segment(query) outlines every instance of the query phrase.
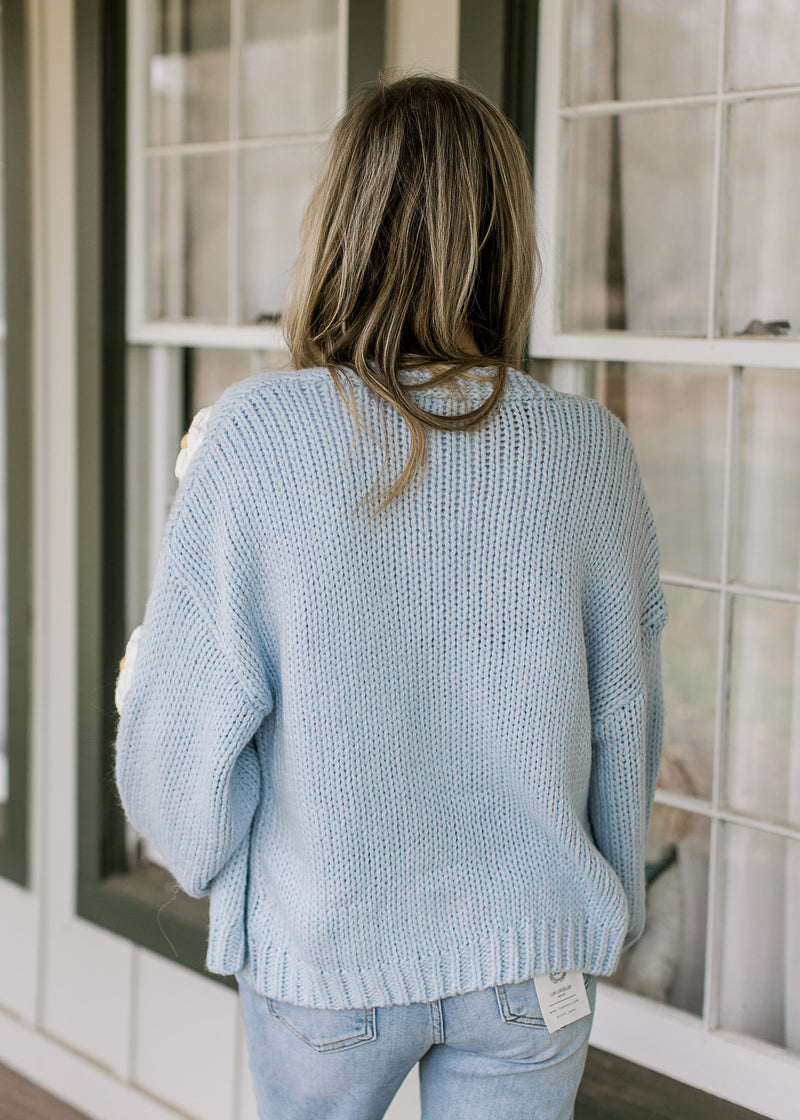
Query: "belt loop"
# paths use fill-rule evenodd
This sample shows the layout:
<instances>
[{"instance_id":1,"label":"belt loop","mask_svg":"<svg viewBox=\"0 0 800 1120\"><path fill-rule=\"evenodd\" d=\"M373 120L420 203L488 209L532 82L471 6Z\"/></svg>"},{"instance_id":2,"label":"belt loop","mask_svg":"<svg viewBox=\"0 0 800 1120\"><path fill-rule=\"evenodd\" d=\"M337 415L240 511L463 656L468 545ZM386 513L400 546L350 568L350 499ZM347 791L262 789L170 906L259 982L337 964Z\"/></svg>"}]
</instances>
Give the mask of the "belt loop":
<instances>
[{"instance_id":1,"label":"belt loop","mask_svg":"<svg viewBox=\"0 0 800 1120\"><path fill-rule=\"evenodd\" d=\"M430 1003L433 1037L434 1044L442 1043L444 1039L443 1013L442 1009L441 998Z\"/></svg>"}]
</instances>

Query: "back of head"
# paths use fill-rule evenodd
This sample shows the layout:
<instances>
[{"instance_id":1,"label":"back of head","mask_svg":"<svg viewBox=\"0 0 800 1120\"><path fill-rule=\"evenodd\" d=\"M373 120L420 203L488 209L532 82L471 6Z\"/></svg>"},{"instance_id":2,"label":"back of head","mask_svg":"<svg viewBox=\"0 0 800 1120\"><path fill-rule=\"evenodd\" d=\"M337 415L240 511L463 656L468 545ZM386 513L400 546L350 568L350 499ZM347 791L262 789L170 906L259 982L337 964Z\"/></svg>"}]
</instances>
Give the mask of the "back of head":
<instances>
[{"instance_id":1,"label":"back of head","mask_svg":"<svg viewBox=\"0 0 800 1120\"><path fill-rule=\"evenodd\" d=\"M502 394L506 367L520 362L527 331L537 263L533 226L532 186L523 146L512 125L492 103L467 85L432 76L413 76L360 91L332 134L327 162L311 198L301 229L301 252L291 278L285 328L296 367L327 365L341 392L338 371L349 368L399 411L412 429L410 460L382 504L388 504L425 460L424 427L468 427L482 423ZM428 413L413 400L413 388L398 377L403 369L428 367L433 381L447 380L476 366L495 369L494 392L477 410L453 416Z\"/></svg>"}]
</instances>

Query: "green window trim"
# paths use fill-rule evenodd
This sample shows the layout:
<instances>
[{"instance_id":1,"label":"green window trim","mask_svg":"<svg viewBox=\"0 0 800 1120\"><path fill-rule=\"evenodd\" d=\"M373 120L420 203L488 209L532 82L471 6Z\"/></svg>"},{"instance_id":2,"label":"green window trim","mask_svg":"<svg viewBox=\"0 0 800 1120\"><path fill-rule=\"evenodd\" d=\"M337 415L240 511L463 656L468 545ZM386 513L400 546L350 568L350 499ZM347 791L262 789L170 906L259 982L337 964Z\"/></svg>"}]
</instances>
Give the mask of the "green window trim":
<instances>
[{"instance_id":1,"label":"green window trim","mask_svg":"<svg viewBox=\"0 0 800 1120\"><path fill-rule=\"evenodd\" d=\"M114 768L114 743L117 719L114 697L118 663L126 642L124 606L125 536L124 532L126 339L125 332L126 147L126 0L81 0L75 6L77 152L78 434L78 732L79 738L77 911L80 916L204 975L209 901L174 892L173 879L163 868L148 863L128 871L125 847L125 818L117 795ZM374 80L384 63L385 0L350 0L348 92ZM217 981L235 988L234 978L213 976Z\"/></svg>"},{"instance_id":2,"label":"green window trim","mask_svg":"<svg viewBox=\"0 0 800 1120\"><path fill-rule=\"evenodd\" d=\"M2 89L5 180L4 198L6 321L6 401L7 481L5 497L7 516L7 575L5 592L7 607L7 744L9 797L3 808L3 829L0 838L0 875L27 887L29 875L29 742L31 683L32 548L31 366L31 274L28 81L28 38L25 0L4 0L2 7Z\"/></svg>"}]
</instances>

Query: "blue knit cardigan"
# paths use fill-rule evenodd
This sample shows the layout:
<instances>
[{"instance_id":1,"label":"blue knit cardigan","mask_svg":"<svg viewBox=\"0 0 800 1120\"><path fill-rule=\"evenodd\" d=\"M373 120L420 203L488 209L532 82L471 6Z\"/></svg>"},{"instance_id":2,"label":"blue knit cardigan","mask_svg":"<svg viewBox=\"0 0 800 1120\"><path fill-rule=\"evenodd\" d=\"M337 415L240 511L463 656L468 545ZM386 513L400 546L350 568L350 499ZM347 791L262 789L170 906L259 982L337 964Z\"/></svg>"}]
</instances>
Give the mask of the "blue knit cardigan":
<instances>
[{"instance_id":1,"label":"blue knit cardigan","mask_svg":"<svg viewBox=\"0 0 800 1120\"><path fill-rule=\"evenodd\" d=\"M144 619L139 653L116 741L116 777L122 804L133 826L149 839L189 896L210 895L209 971L237 975L262 994L317 1008L346 1008L426 1001L562 969L610 975L624 946L641 936L645 917L644 849L662 746L659 638L666 616L655 531L629 436L621 423L598 402L554 391L511 370L503 400L479 429L429 432L427 473L376 518L356 505L380 471L387 444L389 482L405 462L410 434L396 412L353 377L352 395L369 433L358 433L326 369L253 376L224 393L174 501ZM441 386L413 391L426 409L451 413L466 406ZM472 407L488 393L487 382L461 378L463 402Z\"/></svg>"}]
</instances>

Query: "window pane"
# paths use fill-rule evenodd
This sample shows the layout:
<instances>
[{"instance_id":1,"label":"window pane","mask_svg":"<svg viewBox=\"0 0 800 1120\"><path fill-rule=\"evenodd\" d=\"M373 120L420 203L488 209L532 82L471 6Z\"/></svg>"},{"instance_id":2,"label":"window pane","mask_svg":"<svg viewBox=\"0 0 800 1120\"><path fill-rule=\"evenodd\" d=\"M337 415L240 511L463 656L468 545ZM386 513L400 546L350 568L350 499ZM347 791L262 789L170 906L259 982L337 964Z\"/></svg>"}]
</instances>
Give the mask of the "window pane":
<instances>
[{"instance_id":1,"label":"window pane","mask_svg":"<svg viewBox=\"0 0 800 1120\"><path fill-rule=\"evenodd\" d=\"M661 778L664 788L710 800L712 787L719 610L719 593L704 590L666 585L665 590L670 613L669 625L665 628L662 639L662 661L665 708L665 763Z\"/></svg>"},{"instance_id":2,"label":"window pane","mask_svg":"<svg viewBox=\"0 0 800 1120\"><path fill-rule=\"evenodd\" d=\"M5 343L0 341L0 840L5 834L5 809L9 796L8 751L8 691L7 687L8 673L8 622L6 592L7 584L7 531L6 498L8 487L6 434L6 376ZM5 313L4 305L0 310L0 315Z\"/></svg>"},{"instance_id":3,"label":"window pane","mask_svg":"<svg viewBox=\"0 0 800 1120\"><path fill-rule=\"evenodd\" d=\"M739 526L737 576L745 582L792 590L800 589L800 378L798 371L746 370L742 382L742 399Z\"/></svg>"},{"instance_id":4,"label":"window pane","mask_svg":"<svg viewBox=\"0 0 800 1120\"><path fill-rule=\"evenodd\" d=\"M729 707L729 737L726 794L727 803L733 808L780 823L800 824L800 608L794 604L738 597L734 600L732 662Z\"/></svg>"},{"instance_id":5,"label":"window pane","mask_svg":"<svg viewBox=\"0 0 800 1120\"><path fill-rule=\"evenodd\" d=\"M707 912L710 825L705 817L656 803L653 810L647 853L646 929L640 940L624 953L612 983L661 1002L667 1003L698 1015L702 1013ZM664 769L668 785L682 786L680 767L667 764Z\"/></svg>"},{"instance_id":6,"label":"window pane","mask_svg":"<svg viewBox=\"0 0 800 1120\"><path fill-rule=\"evenodd\" d=\"M800 273L796 267L800 251L800 230L796 218L797 183L800 179L800 97L756 100L734 106L731 111L728 296L727 318L723 330L729 334L745 332L754 319L764 323L786 321L789 333L800 336Z\"/></svg>"},{"instance_id":7,"label":"window pane","mask_svg":"<svg viewBox=\"0 0 800 1120\"><path fill-rule=\"evenodd\" d=\"M699 335L706 330L714 125L713 109L683 109L632 113L570 121L567 125L568 169L563 290L563 319L566 330L626 329L631 331Z\"/></svg>"},{"instance_id":8,"label":"window pane","mask_svg":"<svg viewBox=\"0 0 800 1120\"><path fill-rule=\"evenodd\" d=\"M632 436L659 535L662 567L668 571L708 578L719 578L721 565L727 386L727 372L696 367L635 364L608 364L601 368L598 397L624 421Z\"/></svg>"},{"instance_id":9,"label":"window pane","mask_svg":"<svg viewBox=\"0 0 800 1120\"><path fill-rule=\"evenodd\" d=\"M719 0L575 0L572 10L569 100L571 104L611 100L635 100L714 91L716 84L716 66L721 5Z\"/></svg>"},{"instance_id":10,"label":"window pane","mask_svg":"<svg viewBox=\"0 0 800 1120\"><path fill-rule=\"evenodd\" d=\"M734 825L725 826L724 871L724 897L721 927L722 943L721 966L720 1027L744 1033L800 1053L800 843Z\"/></svg>"},{"instance_id":11,"label":"window pane","mask_svg":"<svg viewBox=\"0 0 800 1120\"><path fill-rule=\"evenodd\" d=\"M796 0L735 0L734 13L734 86L744 88L800 83L800 17Z\"/></svg>"},{"instance_id":12,"label":"window pane","mask_svg":"<svg viewBox=\"0 0 800 1120\"><path fill-rule=\"evenodd\" d=\"M148 25L149 49L148 65L149 111L148 138L151 145L220 139L228 137L228 111L230 13L228 0L150 0Z\"/></svg>"},{"instance_id":13,"label":"window pane","mask_svg":"<svg viewBox=\"0 0 800 1120\"><path fill-rule=\"evenodd\" d=\"M200 155L183 157L151 157L148 163L148 318L160 320L198 319L224 322L227 316L228 196L228 157L224 155Z\"/></svg>"},{"instance_id":14,"label":"window pane","mask_svg":"<svg viewBox=\"0 0 800 1120\"><path fill-rule=\"evenodd\" d=\"M247 0L244 13L244 37L241 67L242 80L241 103L242 134L246 136L295 133L327 130L333 125L338 99L338 0Z\"/></svg>"},{"instance_id":15,"label":"window pane","mask_svg":"<svg viewBox=\"0 0 800 1120\"><path fill-rule=\"evenodd\" d=\"M196 411L215 402L227 386L265 368L288 364L286 352L277 353L242 350L136 346L132 358L136 375L129 381L126 414L126 563L125 567L127 634L142 622L162 542L163 532L177 486L175 471L182 436ZM125 821L126 849L130 870L148 875L152 864L161 864L159 854Z\"/></svg>"},{"instance_id":16,"label":"window pane","mask_svg":"<svg viewBox=\"0 0 800 1120\"><path fill-rule=\"evenodd\" d=\"M319 144L300 144L244 152L241 156L242 220L241 256L243 273L243 320L248 323L274 321L282 310L288 273L298 253L300 221L315 178L321 151Z\"/></svg>"},{"instance_id":17,"label":"window pane","mask_svg":"<svg viewBox=\"0 0 800 1120\"><path fill-rule=\"evenodd\" d=\"M6 833L6 806L9 796L8 747L8 657L7 570L7 517L6 496L8 491L7 446L5 323L6 316L5 293L5 232L4 225L5 203L5 164L2 128L0 127L0 322L4 325L0 341L0 840ZM5 118L3 104L0 100L0 126ZM3 74L0 68L0 98L3 91ZM2 43L0 39L0 64L2 61Z\"/></svg>"},{"instance_id":18,"label":"window pane","mask_svg":"<svg viewBox=\"0 0 800 1120\"><path fill-rule=\"evenodd\" d=\"M258 372L262 366L260 355L255 352L243 350L203 349L186 350L189 388L188 412L192 416L202 408L213 405L229 386ZM284 362L287 356L284 352Z\"/></svg>"},{"instance_id":19,"label":"window pane","mask_svg":"<svg viewBox=\"0 0 800 1120\"><path fill-rule=\"evenodd\" d=\"M183 437L197 411L214 403L228 386L261 371L289 368L288 352L238 349L135 346L129 356L132 375L129 380L126 404L126 614L128 634L141 622L160 550L163 532L177 486L175 468Z\"/></svg>"},{"instance_id":20,"label":"window pane","mask_svg":"<svg viewBox=\"0 0 800 1120\"><path fill-rule=\"evenodd\" d=\"M4 226L5 204L5 157L2 130L5 117L5 108L3 102L2 40L0 38L0 262L5 262L5 230ZM0 320L5 321L6 313L5 286L6 282L6 267L0 267ZM2 14L2 3L0 3L0 17ZM0 28L3 20L0 18Z\"/></svg>"}]
</instances>

